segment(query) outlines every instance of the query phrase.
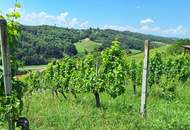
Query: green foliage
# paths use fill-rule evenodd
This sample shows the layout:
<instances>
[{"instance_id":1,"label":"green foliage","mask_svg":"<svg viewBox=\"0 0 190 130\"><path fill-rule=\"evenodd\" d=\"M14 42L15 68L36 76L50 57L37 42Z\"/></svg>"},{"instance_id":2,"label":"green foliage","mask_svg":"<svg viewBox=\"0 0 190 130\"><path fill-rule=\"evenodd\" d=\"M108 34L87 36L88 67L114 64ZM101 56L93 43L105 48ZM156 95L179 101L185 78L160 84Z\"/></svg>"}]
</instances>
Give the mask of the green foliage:
<instances>
[{"instance_id":1,"label":"green foliage","mask_svg":"<svg viewBox=\"0 0 190 130\"><path fill-rule=\"evenodd\" d=\"M24 78L26 79L23 80L26 86L27 86L26 91L27 92L31 93L32 95L32 92L39 89L40 87L39 88L40 84L40 73L37 71L32 71L28 74L30 75Z\"/></svg>"},{"instance_id":2,"label":"green foliage","mask_svg":"<svg viewBox=\"0 0 190 130\"><path fill-rule=\"evenodd\" d=\"M16 8L21 8L21 4L17 2L15 5Z\"/></svg>"},{"instance_id":3,"label":"green foliage","mask_svg":"<svg viewBox=\"0 0 190 130\"><path fill-rule=\"evenodd\" d=\"M103 129L101 130L107 129L130 130L190 130L190 113L188 112L190 108L190 89L189 82L183 83L176 81L177 82L175 91L176 95L174 100L165 100L162 96L162 98L151 93L149 93L148 100L148 110L147 108L148 115L146 119L142 119L139 115L140 92L141 87L137 88L137 96L133 96L133 91L128 83L126 88L126 92L120 96L114 99L110 99L109 95L102 93L101 96L102 105L102 109L96 109L93 104L94 98L88 93L83 94L78 94L78 101L76 102L72 95L68 95L69 100L60 101L53 98L49 92L38 93L34 93L32 97L32 102L31 102L29 111L23 112L27 114L30 121L30 128L34 130L52 129L53 130L69 130L73 129L86 130L92 129L96 130ZM153 88L159 88L158 85ZM26 100L29 97L25 97Z\"/></svg>"},{"instance_id":4,"label":"green foliage","mask_svg":"<svg viewBox=\"0 0 190 130\"><path fill-rule=\"evenodd\" d=\"M137 76L138 77L137 75L138 71L138 66L135 61L136 60L132 60L130 64L129 63L129 68L128 72L129 70L128 75L130 77L132 84L134 92L135 95L136 93L136 87L138 83L137 78L138 80ZM140 78L140 75L139 76Z\"/></svg>"},{"instance_id":5,"label":"green foliage","mask_svg":"<svg viewBox=\"0 0 190 130\"><path fill-rule=\"evenodd\" d=\"M163 68L165 72L164 73L166 76L170 78L175 77L180 80L184 82L185 81L189 78L190 74L190 59L189 55L183 54L175 56L175 59L174 57L168 58L169 59L165 60L165 64L164 68Z\"/></svg>"},{"instance_id":6,"label":"green foliage","mask_svg":"<svg viewBox=\"0 0 190 130\"><path fill-rule=\"evenodd\" d=\"M158 37L129 32L122 32L111 30L92 29L92 28L84 30L74 29L63 28L59 27L43 25L44 26L20 26L21 32L21 38L17 46L15 53L16 58L22 60L25 65L33 65L46 64L50 61L63 58L65 55L74 56L78 53L86 54L88 52L101 51L109 47L111 47L111 43L115 38L117 36L121 43L121 47L127 52L131 52L129 49L143 50L144 45L143 44L145 39L150 39L148 40L162 42L168 44L176 43L175 40L168 38ZM151 43L151 47L158 47L156 42ZM90 39L87 41L83 40L85 39ZM100 42L102 44L96 44ZM77 52L76 50L77 47Z\"/></svg>"},{"instance_id":7,"label":"green foliage","mask_svg":"<svg viewBox=\"0 0 190 130\"><path fill-rule=\"evenodd\" d=\"M13 119L17 119L21 113L23 108L23 103L22 99L24 91L25 86L22 82L12 79L12 87L13 89L10 95L6 96L4 96L4 91L3 93L4 89L2 85L1 84L0 98L0 119L2 122L2 123L9 117L11 117ZM2 124L0 122L0 128ZM2 81L2 79L0 80ZM2 84L4 83L0 83Z\"/></svg>"},{"instance_id":8,"label":"green foliage","mask_svg":"<svg viewBox=\"0 0 190 130\"><path fill-rule=\"evenodd\" d=\"M154 89L153 89L151 94L154 96L156 96L160 98L160 99L164 99L168 101L171 101L175 99L177 95L176 96L177 91L176 93L176 88L178 84L176 84L180 81L177 81L173 78L168 79L166 76L162 76L160 79L160 82L156 85L154 85Z\"/></svg>"},{"instance_id":9,"label":"green foliage","mask_svg":"<svg viewBox=\"0 0 190 130\"><path fill-rule=\"evenodd\" d=\"M39 79L39 89L37 86L37 90L44 89L50 89L55 90L54 88L66 98L70 100L62 102L52 99L46 91L42 93L34 93L35 100L31 106L30 111L31 122L34 122L33 129L38 128L43 129L47 127L58 129L74 129L72 128L91 129L109 128L116 129L118 128L125 129L180 129L185 130L190 128L189 123L190 119L189 114L185 112L190 108L186 106L189 104L189 87L183 87L189 84L188 80L190 76L190 62L189 55L178 55L166 57L167 53L162 53L154 52L154 55L151 55L150 64L150 72L149 83L152 87L148 97L148 116L146 120L142 121L139 117L139 109L140 87L137 87L136 91L137 95L132 97L132 91L130 86L134 81L135 85L141 85L143 62L128 59L125 52L120 46L119 41L114 41L111 47L106 49L101 53L89 54L79 58L67 57L61 60L50 63L45 71L41 72L35 79ZM93 100L91 95L96 93L101 94L101 109L95 109L92 104ZM34 115L41 115L40 122L35 121ZM39 103L35 101L41 97L45 97ZM75 98L77 93L77 101L73 99L73 94ZM47 113L42 112L42 108ZM54 122L56 123L48 123L48 121ZM100 122L110 122L107 124ZM43 121L43 127L40 125ZM46 103L46 107L42 106ZM63 121L64 118L69 119ZM115 99L110 99L110 96ZM77 125L75 124L77 119Z\"/></svg>"},{"instance_id":10,"label":"green foliage","mask_svg":"<svg viewBox=\"0 0 190 130\"><path fill-rule=\"evenodd\" d=\"M169 95L169 97L173 97L173 96L170 92L175 90L175 82L172 82L175 80L184 82L187 81L190 76L190 59L189 55L184 54L178 55L173 56L175 57L165 57L164 58L165 54L157 53L151 58L150 64L149 81L149 83L150 87L156 85L154 84L159 84L159 85L162 90L164 97L166 96L164 95ZM163 75L165 80L160 81Z\"/></svg>"},{"instance_id":11,"label":"green foliage","mask_svg":"<svg viewBox=\"0 0 190 130\"><path fill-rule=\"evenodd\" d=\"M164 77L163 76L161 80L160 81L162 82L159 82L159 86L161 89L161 98L166 98L164 99L170 100L174 99L176 96L176 85L177 85L175 81L175 79L168 79Z\"/></svg>"},{"instance_id":12,"label":"green foliage","mask_svg":"<svg viewBox=\"0 0 190 130\"><path fill-rule=\"evenodd\" d=\"M83 63L83 75L81 78L82 80L82 77L85 79L83 79L84 81L83 89L86 91L94 93L95 92L101 92L103 86L102 85L102 81L100 77L101 74L95 69L98 69L96 65L100 64L98 62L100 61L96 61L95 57L91 54L90 54L86 56L85 57Z\"/></svg>"},{"instance_id":13,"label":"green foliage","mask_svg":"<svg viewBox=\"0 0 190 130\"><path fill-rule=\"evenodd\" d=\"M31 88L44 89L53 89L51 90L57 93L61 93L66 98L66 93L70 93L74 94L81 93L91 92L92 94L106 92L114 98L120 95L125 92L125 88L127 84L127 77L130 78L134 89L134 93L136 93L136 86L141 85L142 75L142 62L139 63L134 60L131 61L126 59L125 53L120 46L118 41L114 41L112 47L106 49L100 54L89 54L83 57L79 58L66 57L62 60L53 62L49 64L47 70L46 70L36 77L32 78L34 76L31 74L28 79L32 79L30 83L35 82L35 85L39 86L39 88L34 86ZM149 87L154 86L160 83L161 77L164 76L167 80L171 80L174 77L183 82L187 80L190 75L190 61L188 55L180 55L173 57L164 58L165 53L160 53L156 52L151 56L149 70ZM161 83L160 88L161 89L165 86L167 87L167 84ZM163 91L168 90L164 87ZM33 85L28 84L29 87Z\"/></svg>"},{"instance_id":14,"label":"green foliage","mask_svg":"<svg viewBox=\"0 0 190 130\"><path fill-rule=\"evenodd\" d=\"M181 39L177 41L176 44L168 48L168 52L174 55L177 54L182 54L184 51L183 45L190 45L190 39Z\"/></svg>"},{"instance_id":15,"label":"green foliage","mask_svg":"<svg viewBox=\"0 0 190 130\"><path fill-rule=\"evenodd\" d=\"M1 18L5 19L7 21L8 31L8 42L10 46L10 57L11 61L12 79L12 90L10 94L6 96L5 95L4 91L3 74L2 70L0 70L0 111L0 128L3 122L8 118L17 119L21 113L23 107L22 96L23 98L24 89L25 85L21 82L16 80L13 78L16 74L20 65L20 62L15 59L15 49L17 41L19 37L19 27L18 18L20 17L20 13L16 11L19 7L20 9L20 5L18 3L15 5L15 9L14 11L9 13L5 16L1 16Z\"/></svg>"},{"instance_id":16,"label":"green foliage","mask_svg":"<svg viewBox=\"0 0 190 130\"><path fill-rule=\"evenodd\" d=\"M124 56L124 52L119 45L120 43L117 41L113 41L112 46L110 49L106 49L106 50L102 52L102 68L101 72L105 74L103 78L104 80L105 78L105 84L106 90L112 97L116 97L124 93L125 89L125 74L126 69L125 68L126 66Z\"/></svg>"},{"instance_id":17,"label":"green foliage","mask_svg":"<svg viewBox=\"0 0 190 130\"><path fill-rule=\"evenodd\" d=\"M21 59L25 65L33 65L46 64L50 61L57 59L60 59L66 56L66 55L73 56L77 54L77 52L76 48L74 44L75 43L80 39L80 31L76 31L71 29L63 29L58 27L42 26L31 27L29 26L20 26L21 30L21 38L18 44L18 46L16 51L16 55L17 59Z\"/></svg>"},{"instance_id":18,"label":"green foliage","mask_svg":"<svg viewBox=\"0 0 190 130\"><path fill-rule=\"evenodd\" d=\"M124 93L125 89L126 81L125 82L126 76L126 62L124 58L125 54L119 45L120 42L114 41L112 47L107 49L100 54L92 55L94 54L89 54L81 58L65 57L63 60L55 61L49 64L46 70L40 74L36 72L30 73L24 80L27 85L31 90L46 89L50 89L57 94L60 93L66 98L66 93L72 93L76 97L75 93L83 93L90 92L93 94L97 93L106 92L114 98Z\"/></svg>"},{"instance_id":19,"label":"green foliage","mask_svg":"<svg viewBox=\"0 0 190 130\"><path fill-rule=\"evenodd\" d=\"M104 96L102 105L102 109L96 110L92 109L87 111L83 110L87 106L80 102L80 105L74 102L69 102L65 101L63 105L65 117L69 120L63 120L64 124L54 121L54 117L47 112L58 108L53 105L56 101L46 100L51 101L51 105L43 107L39 109L35 106L36 112L47 108L46 115L38 118L47 118L46 122L53 121L51 125L55 126L59 125L57 129L64 126L64 129L74 129L75 125L71 124L65 127L65 122L80 123L76 125L84 129L90 129L94 126L99 129L102 127L92 123L97 121L103 122L103 129L113 129L117 128L126 129L189 129L189 115L183 120L184 113L178 110L169 112L163 108L169 105L165 100L169 100L170 105L176 109L176 106L181 107L178 103L182 98L184 102L189 101L189 96L185 97L185 95L178 92L181 86L180 82L184 83L188 81L190 76L190 59L189 55L175 55L175 57L165 58L166 54L156 53L150 58L150 65L149 86L155 86L153 91L157 91L155 95L150 95L150 106L149 110L151 110L150 117L144 122L140 121L137 115L139 107L135 101L139 101L138 97L128 100L131 92L125 94L127 87L130 83L126 79L130 78L134 86L141 84L142 72L142 62L139 63L133 60L128 63L126 59L126 52L133 48L143 50L143 43L145 39L150 39L156 43L166 42L170 44L176 41L171 39L151 36L128 32L120 32L111 30L89 29L85 30L69 29L64 29L56 27L44 26L31 27L19 26L17 20L20 16L16 9L22 6L17 3L15 7L15 11L8 14L4 17L8 20L9 42L11 46L11 59L13 76L16 75L20 62L15 59L22 59L25 64L37 64L46 63L53 60L43 72L37 71L32 71L23 79L24 83L16 80L12 77L13 90L10 95L4 96L3 79L3 74L0 70L0 127L7 117L15 119L21 114L23 107L23 102L22 100L24 92L36 95L37 91L50 90L57 95L60 93L67 99L67 97L71 98L69 92L76 98L78 94L83 98L89 93L99 96L100 92ZM96 47L88 46L85 51L89 53L95 50L104 50L100 53L88 54L83 57L69 57L77 54L76 46L73 44L85 38L89 38L94 43L102 43L102 45L96 45ZM82 119L87 117L90 110L90 117L95 118L88 127L84 126L82 121L86 121L90 119ZM82 116L79 110L71 119L70 112L73 108L81 110L83 112ZM189 43L189 40L182 40L177 43L177 47ZM19 27L22 27L22 39L18 42L20 34ZM87 104L91 105L91 97L87 96ZM116 37L122 42L115 41L111 42ZM181 52L176 49L173 51L177 54ZM116 99L113 102L107 95ZM57 61L54 60L60 58L64 57L64 59ZM57 121L61 120L60 113L59 114ZM42 101L38 96L38 100L43 105ZM124 116L126 112L130 119ZM158 45L152 44L152 47L156 47ZM182 108L186 106L181 102ZM107 128L107 123L112 125ZM165 99L163 102L158 98ZM104 103L109 100L108 105ZM51 113L56 114L57 110ZM177 118L172 115L177 114ZM128 120L128 126L125 125ZM173 99L177 99L175 103ZM158 113L162 110L163 113ZM190 94L186 92L188 96ZM186 109L189 110L188 106ZM161 107L156 107L158 105Z\"/></svg>"},{"instance_id":20,"label":"green foliage","mask_svg":"<svg viewBox=\"0 0 190 130\"><path fill-rule=\"evenodd\" d=\"M129 66L129 75L133 83L136 84L137 76L137 67L138 67L135 61L133 59Z\"/></svg>"},{"instance_id":21,"label":"green foliage","mask_svg":"<svg viewBox=\"0 0 190 130\"><path fill-rule=\"evenodd\" d=\"M163 72L162 73L163 64L162 57L161 53L157 53L153 56L154 57L150 59L150 65L149 70L150 68L149 79L149 85L151 86L156 83L158 83L161 76Z\"/></svg>"}]
</instances>

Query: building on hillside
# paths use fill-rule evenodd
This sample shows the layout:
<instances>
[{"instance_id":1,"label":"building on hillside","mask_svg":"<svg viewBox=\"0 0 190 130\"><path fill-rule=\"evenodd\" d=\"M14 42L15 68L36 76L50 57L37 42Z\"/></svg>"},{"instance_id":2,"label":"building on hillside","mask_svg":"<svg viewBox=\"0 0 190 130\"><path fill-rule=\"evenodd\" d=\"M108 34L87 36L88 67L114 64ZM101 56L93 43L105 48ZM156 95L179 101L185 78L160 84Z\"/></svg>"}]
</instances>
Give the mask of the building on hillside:
<instances>
[{"instance_id":1,"label":"building on hillside","mask_svg":"<svg viewBox=\"0 0 190 130\"><path fill-rule=\"evenodd\" d=\"M185 45L183 46L185 53L189 53L190 55L190 45Z\"/></svg>"}]
</instances>

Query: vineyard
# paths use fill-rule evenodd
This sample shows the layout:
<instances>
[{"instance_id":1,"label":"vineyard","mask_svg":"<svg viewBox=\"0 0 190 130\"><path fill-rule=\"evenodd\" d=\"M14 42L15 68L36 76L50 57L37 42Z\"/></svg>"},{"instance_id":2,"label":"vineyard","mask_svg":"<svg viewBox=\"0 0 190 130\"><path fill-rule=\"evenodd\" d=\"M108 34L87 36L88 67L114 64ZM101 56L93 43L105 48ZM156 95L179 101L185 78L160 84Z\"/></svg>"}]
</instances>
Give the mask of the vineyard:
<instances>
[{"instance_id":1,"label":"vineyard","mask_svg":"<svg viewBox=\"0 0 190 130\"><path fill-rule=\"evenodd\" d=\"M47 66L35 66L36 70L31 70L32 66L29 66L22 70L18 68L24 64L15 57L17 53L16 49L20 39L20 25L17 21L20 16L19 12L15 11L21 7L16 1L15 10L5 16L0 16L0 37L1 49L2 67L0 71L0 130L16 130L14 129L31 130L86 130L150 130L186 130L190 129L190 115L189 111L190 107L190 54L183 51L182 46L190 44L190 40L178 40L175 45L170 45L150 50L149 56L149 43L154 43L155 41L145 41L145 53L135 50L136 55L129 53L123 45L122 41L117 37L110 43L100 49L101 43L92 41L88 38L75 42L80 53L79 55L66 55L61 59L56 59L50 60ZM21 71L28 73L20 76ZM144 105L143 112L139 109ZM143 96L144 95L144 102L142 102Z\"/></svg>"},{"instance_id":2,"label":"vineyard","mask_svg":"<svg viewBox=\"0 0 190 130\"><path fill-rule=\"evenodd\" d=\"M153 55L151 55L149 66L148 91L148 105L148 117L147 121L143 123L138 115L140 102L140 89L142 82L142 58L138 63L134 60L130 60L121 48L118 41L114 41L112 47L107 49L99 54L89 54L80 58L76 58L66 57L62 60L57 61L50 63L45 71L41 72L34 71L30 73L30 75L22 79L27 89L27 95L31 95L25 98L26 105L28 104L24 110L26 114L30 113L29 115L37 126L39 125L33 116L33 109L37 111L37 108L43 111L53 112L49 108L55 111L60 111L60 108L62 113L56 112L57 116L54 116L49 113L44 114L48 117L39 117L51 123L45 125L55 125L57 129L70 129L75 128L75 123L80 122L80 129L97 129L103 125L103 129L117 129L115 128L124 129L142 129L140 128L148 129L152 128L157 129L190 129L189 125L190 117L186 111L189 108L188 101L190 69L190 59L189 55L183 54L173 56L166 53L162 53L157 52ZM97 127L94 122L86 121L90 119L88 118L100 121L106 121L109 125L107 126L97 122ZM161 114L158 120L150 116L159 116L156 114ZM171 117L166 119L165 114L171 114ZM83 126L83 121L87 123L87 126ZM183 111L179 111L182 106L184 106ZM59 124L65 122L66 122L66 126ZM47 108L42 108L45 103ZM52 116L56 119L48 119ZM125 121L131 125L125 125ZM68 120L59 119L63 117ZM183 121L179 120L184 116ZM151 119L155 120L150 124ZM35 104L39 105L35 109ZM120 122L115 120L117 120L121 118ZM39 99L41 103L37 103ZM171 107L173 110L169 111ZM86 110L88 113L84 114ZM112 122L114 125L109 124ZM74 110L78 108L80 110ZM33 126L35 128L39 128L34 126Z\"/></svg>"},{"instance_id":3,"label":"vineyard","mask_svg":"<svg viewBox=\"0 0 190 130\"><path fill-rule=\"evenodd\" d=\"M79 129L97 129L102 127L102 129L142 129L140 128L149 129L190 129L189 125L190 117L186 111L189 107L188 101L190 69L190 58L188 54L181 53L183 54L170 55L167 51L160 53L157 51L150 56L148 86L148 118L144 123L139 115L138 117L139 110L142 79L143 61L142 59L136 60L127 56L116 39L112 44L111 48L106 49L100 53L88 54L82 57L69 57L49 63L47 68L43 71L31 71L28 75L23 77L18 80L13 79L13 93L8 97L1 97L1 125L4 126L4 122L8 113L14 113L12 118L17 119L21 115L27 115L32 123L31 128L36 129L44 129L49 126L55 126L56 129L72 129L76 128L75 123L79 122ZM42 127L37 120L44 120ZM161 114L158 120L154 120L157 114ZM1 71L1 84L3 87L3 77ZM172 114L167 119L164 114ZM98 120L94 122L88 121L89 119ZM99 122L106 121L107 125ZM181 107L183 111L179 111ZM174 110L170 111L169 112L170 108ZM130 124L125 124L126 121ZM154 121L150 123L153 118ZM182 121L180 119L184 117ZM82 124L85 123L84 127Z\"/></svg>"},{"instance_id":4,"label":"vineyard","mask_svg":"<svg viewBox=\"0 0 190 130\"><path fill-rule=\"evenodd\" d=\"M51 90L53 95L57 95L61 94L66 100L67 98L66 94L71 93L77 99L77 94L84 93L92 93L95 97L97 108L100 104L99 93L106 93L113 98L122 95L125 91L126 87L130 84L132 84L134 94L136 94L136 86L141 85L142 75L142 62L137 62L134 60L128 60L128 58L124 52L119 45L120 42L114 41L112 47L104 51L100 54L89 54L81 58L75 58L67 57L62 60L56 61L49 64L46 70L41 73L33 71L30 75L23 79L31 92L41 90ZM161 93L163 98L169 98L173 99L175 92L175 81L186 82L190 75L190 59L189 55L184 54L173 56L167 56L167 53L160 53L158 52L151 56L149 69L150 69L148 82L150 89L154 89L154 85L159 85ZM166 80L166 83L162 84L162 80Z\"/></svg>"}]
</instances>

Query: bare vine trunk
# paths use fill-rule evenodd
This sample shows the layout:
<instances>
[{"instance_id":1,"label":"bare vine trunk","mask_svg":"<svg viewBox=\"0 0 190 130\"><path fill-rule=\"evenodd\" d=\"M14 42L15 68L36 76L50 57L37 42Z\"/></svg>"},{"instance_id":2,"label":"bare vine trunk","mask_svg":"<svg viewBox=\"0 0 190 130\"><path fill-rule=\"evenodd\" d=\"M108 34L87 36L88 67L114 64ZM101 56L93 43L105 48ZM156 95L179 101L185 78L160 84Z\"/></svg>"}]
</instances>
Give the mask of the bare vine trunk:
<instances>
[{"instance_id":1,"label":"bare vine trunk","mask_svg":"<svg viewBox=\"0 0 190 130\"><path fill-rule=\"evenodd\" d=\"M100 97L98 92L95 92L94 94L96 102L96 107L99 108L100 106Z\"/></svg>"},{"instance_id":2,"label":"bare vine trunk","mask_svg":"<svg viewBox=\"0 0 190 130\"><path fill-rule=\"evenodd\" d=\"M71 92L74 96L76 100L77 98L77 96L74 90L71 90Z\"/></svg>"},{"instance_id":3,"label":"bare vine trunk","mask_svg":"<svg viewBox=\"0 0 190 130\"><path fill-rule=\"evenodd\" d=\"M133 90L135 96L136 94L136 85L133 81L132 86L133 84Z\"/></svg>"}]
</instances>

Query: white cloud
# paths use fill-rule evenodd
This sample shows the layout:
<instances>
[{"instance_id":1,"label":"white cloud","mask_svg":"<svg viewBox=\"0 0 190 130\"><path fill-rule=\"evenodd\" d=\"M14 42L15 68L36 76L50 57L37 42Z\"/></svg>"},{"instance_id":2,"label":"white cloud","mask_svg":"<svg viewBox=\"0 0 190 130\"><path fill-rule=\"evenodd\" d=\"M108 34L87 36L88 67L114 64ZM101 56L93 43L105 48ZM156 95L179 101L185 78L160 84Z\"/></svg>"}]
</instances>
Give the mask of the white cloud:
<instances>
[{"instance_id":1,"label":"white cloud","mask_svg":"<svg viewBox=\"0 0 190 130\"><path fill-rule=\"evenodd\" d=\"M69 13L67 12L63 12L58 15L51 15L47 13L42 11L43 12L37 12L39 13L34 12L30 13L25 13L27 12L22 11L20 21L21 24L28 25L54 25L62 27L77 28L85 28L83 27L87 28L89 23L86 20L85 22L81 21L80 21L76 18L71 18L69 17ZM12 11L12 9L9 9L9 11Z\"/></svg>"},{"instance_id":2,"label":"white cloud","mask_svg":"<svg viewBox=\"0 0 190 130\"><path fill-rule=\"evenodd\" d=\"M140 21L140 25L139 32L146 33L152 34L151 33L162 35L179 36L183 36L187 35L188 31L181 25L174 27L162 28L153 24L155 24L155 21L153 19L149 18L145 19Z\"/></svg>"},{"instance_id":3,"label":"white cloud","mask_svg":"<svg viewBox=\"0 0 190 130\"><path fill-rule=\"evenodd\" d=\"M140 23L142 25L147 25L155 23L154 22L154 20L150 18L146 18L148 19L141 20Z\"/></svg>"},{"instance_id":4,"label":"white cloud","mask_svg":"<svg viewBox=\"0 0 190 130\"><path fill-rule=\"evenodd\" d=\"M155 21L152 19L148 18L144 20L141 20L139 25L135 27L133 26L124 26L110 25L106 25L101 28L104 29L110 29L122 31L130 31L143 33L150 34L166 36L181 37L189 37L189 31L186 29L181 25L174 27L170 27L166 28L160 27L155 25Z\"/></svg>"},{"instance_id":5,"label":"white cloud","mask_svg":"<svg viewBox=\"0 0 190 130\"><path fill-rule=\"evenodd\" d=\"M86 21L80 24L80 28L84 28L82 29L87 28L88 28L89 24L89 23L90 22Z\"/></svg>"},{"instance_id":6,"label":"white cloud","mask_svg":"<svg viewBox=\"0 0 190 130\"><path fill-rule=\"evenodd\" d=\"M163 28L155 26L144 26L140 27L140 32L145 33L151 33L149 34L154 33L155 33L163 35L186 35L188 32L184 27L180 25L181 26L167 28Z\"/></svg>"},{"instance_id":7,"label":"white cloud","mask_svg":"<svg viewBox=\"0 0 190 130\"><path fill-rule=\"evenodd\" d=\"M85 29L90 27L89 22L87 21L81 21L76 18L70 18L68 12L63 12L58 15L51 15L45 12L37 12L39 13L34 12L30 13L26 13L25 11L19 9L18 11L21 13L21 17L20 20L21 24L28 25L54 25L62 27L76 28L80 28ZM126 26L110 25L106 25L99 28L106 29L110 29L122 31L130 31L143 33L150 34L166 36L183 37L190 37L189 30L186 29L181 25L174 27L166 27L168 28L156 26L156 22L151 18L147 18L139 21L139 25L135 26L131 26L127 25ZM12 12L14 8L10 8L9 10L8 8L8 12ZM137 5L137 8L140 8L140 6L138 7ZM98 26L93 26L96 27Z\"/></svg>"},{"instance_id":8,"label":"white cloud","mask_svg":"<svg viewBox=\"0 0 190 130\"><path fill-rule=\"evenodd\" d=\"M188 29L187 31L182 25L180 25L174 28L169 28L165 30L163 30L163 34L175 34L186 35L188 33Z\"/></svg>"}]
</instances>

